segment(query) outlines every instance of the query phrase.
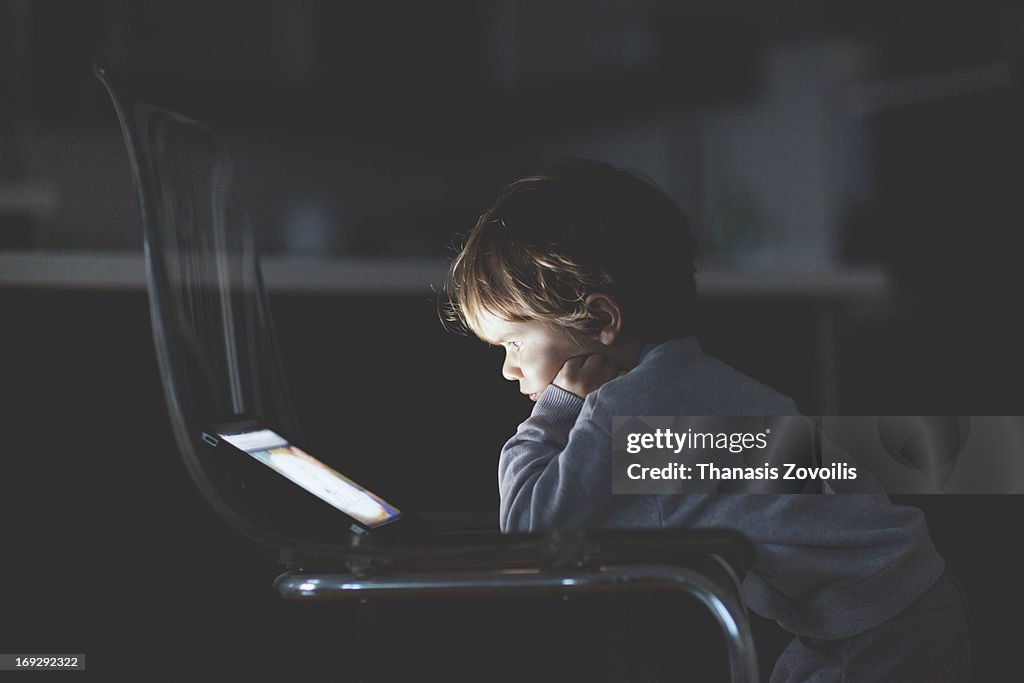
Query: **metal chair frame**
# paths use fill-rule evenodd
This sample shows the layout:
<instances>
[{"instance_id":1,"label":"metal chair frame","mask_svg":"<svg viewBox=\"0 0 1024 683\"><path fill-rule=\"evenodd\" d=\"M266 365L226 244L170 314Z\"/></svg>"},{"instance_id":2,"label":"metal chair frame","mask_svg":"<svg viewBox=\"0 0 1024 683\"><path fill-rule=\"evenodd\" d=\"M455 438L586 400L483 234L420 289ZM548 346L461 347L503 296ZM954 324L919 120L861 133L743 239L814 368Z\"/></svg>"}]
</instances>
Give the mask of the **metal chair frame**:
<instances>
[{"instance_id":1,"label":"metal chair frame","mask_svg":"<svg viewBox=\"0 0 1024 683\"><path fill-rule=\"evenodd\" d=\"M278 576L275 586L283 598L296 601L323 601L367 599L475 597L481 595L511 597L525 593L561 595L658 588L672 590L695 596L713 613L725 636L730 663L731 680L735 683L758 681L758 668L755 648L745 609L734 592L692 568L661 564L631 564L620 566L555 570L532 570L510 569L487 571L444 571L376 576L361 576L357 574L290 571Z\"/></svg>"}]
</instances>

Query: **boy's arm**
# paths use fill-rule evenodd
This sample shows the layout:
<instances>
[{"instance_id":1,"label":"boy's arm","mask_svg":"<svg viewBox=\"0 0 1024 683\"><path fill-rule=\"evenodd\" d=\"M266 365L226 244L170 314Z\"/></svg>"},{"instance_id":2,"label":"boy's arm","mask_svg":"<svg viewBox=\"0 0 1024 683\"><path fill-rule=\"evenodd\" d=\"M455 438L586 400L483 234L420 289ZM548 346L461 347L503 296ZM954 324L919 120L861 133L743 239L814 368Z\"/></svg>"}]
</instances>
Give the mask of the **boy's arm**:
<instances>
[{"instance_id":1,"label":"boy's arm","mask_svg":"<svg viewBox=\"0 0 1024 683\"><path fill-rule=\"evenodd\" d=\"M585 528L596 513L603 509L610 495L610 465L611 435L589 418L591 411L588 407L584 416L584 399L557 386L551 384L540 396L531 416L519 426L516 433L503 447L499 462L500 526L502 531L531 531L547 528Z\"/></svg>"}]
</instances>

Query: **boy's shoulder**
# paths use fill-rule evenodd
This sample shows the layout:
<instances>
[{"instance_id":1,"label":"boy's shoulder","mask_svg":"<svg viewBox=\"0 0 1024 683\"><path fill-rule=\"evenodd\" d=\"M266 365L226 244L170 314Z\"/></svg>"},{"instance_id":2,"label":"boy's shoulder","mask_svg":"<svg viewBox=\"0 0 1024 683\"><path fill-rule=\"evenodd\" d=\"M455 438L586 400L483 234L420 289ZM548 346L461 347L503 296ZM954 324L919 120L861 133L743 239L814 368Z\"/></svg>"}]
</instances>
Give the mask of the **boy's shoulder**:
<instances>
[{"instance_id":1,"label":"boy's shoulder","mask_svg":"<svg viewBox=\"0 0 1024 683\"><path fill-rule=\"evenodd\" d=\"M630 372L605 385L588 397L595 410L612 415L793 415L800 412L791 399L713 357L704 354L696 337L684 337L645 347L636 366Z\"/></svg>"}]
</instances>

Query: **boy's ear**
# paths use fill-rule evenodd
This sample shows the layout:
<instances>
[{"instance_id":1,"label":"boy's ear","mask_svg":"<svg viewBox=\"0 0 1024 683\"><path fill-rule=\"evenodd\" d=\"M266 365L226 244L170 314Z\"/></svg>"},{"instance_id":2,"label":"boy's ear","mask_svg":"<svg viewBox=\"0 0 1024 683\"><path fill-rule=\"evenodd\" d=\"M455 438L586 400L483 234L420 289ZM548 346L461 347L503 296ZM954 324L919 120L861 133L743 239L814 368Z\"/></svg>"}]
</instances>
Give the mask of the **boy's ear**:
<instances>
[{"instance_id":1,"label":"boy's ear","mask_svg":"<svg viewBox=\"0 0 1024 683\"><path fill-rule=\"evenodd\" d=\"M597 332L596 337L599 342L606 346L612 345L618 338L622 328L622 318L621 311L616 301L610 296L603 294L589 294L585 301L586 310L598 321L600 326Z\"/></svg>"}]
</instances>

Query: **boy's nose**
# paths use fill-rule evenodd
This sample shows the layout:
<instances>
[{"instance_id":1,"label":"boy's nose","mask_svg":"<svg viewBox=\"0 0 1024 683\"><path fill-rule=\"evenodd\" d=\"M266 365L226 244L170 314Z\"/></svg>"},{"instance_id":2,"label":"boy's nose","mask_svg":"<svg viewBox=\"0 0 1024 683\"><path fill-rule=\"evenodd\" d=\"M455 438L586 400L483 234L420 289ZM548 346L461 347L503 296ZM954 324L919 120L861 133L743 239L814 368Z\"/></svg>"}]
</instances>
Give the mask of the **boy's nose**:
<instances>
[{"instance_id":1,"label":"boy's nose","mask_svg":"<svg viewBox=\"0 0 1024 683\"><path fill-rule=\"evenodd\" d=\"M522 378L522 374L518 366L511 362L507 354L502 366L502 374L505 379L512 381L514 381Z\"/></svg>"}]
</instances>

